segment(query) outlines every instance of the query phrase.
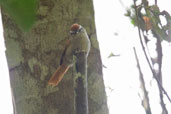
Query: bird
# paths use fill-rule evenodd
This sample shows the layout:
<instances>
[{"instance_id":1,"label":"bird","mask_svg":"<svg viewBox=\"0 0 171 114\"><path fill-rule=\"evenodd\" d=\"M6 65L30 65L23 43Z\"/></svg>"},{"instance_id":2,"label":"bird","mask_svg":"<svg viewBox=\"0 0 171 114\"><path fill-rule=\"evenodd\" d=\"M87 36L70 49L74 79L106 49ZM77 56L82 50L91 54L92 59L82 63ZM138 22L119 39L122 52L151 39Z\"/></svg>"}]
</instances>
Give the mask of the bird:
<instances>
[{"instance_id":1,"label":"bird","mask_svg":"<svg viewBox=\"0 0 171 114\"><path fill-rule=\"evenodd\" d=\"M84 52L86 53L86 57L88 56L90 49L91 43L89 39L88 35L85 29L86 28L84 28L80 25L76 23L74 24L72 24L70 28L70 36L68 41L63 52L60 60L60 64L58 68L56 70L51 77L48 82L48 85L57 86L61 81L65 74L69 69L69 68L73 66L74 62L73 57L76 53Z\"/></svg>"}]
</instances>

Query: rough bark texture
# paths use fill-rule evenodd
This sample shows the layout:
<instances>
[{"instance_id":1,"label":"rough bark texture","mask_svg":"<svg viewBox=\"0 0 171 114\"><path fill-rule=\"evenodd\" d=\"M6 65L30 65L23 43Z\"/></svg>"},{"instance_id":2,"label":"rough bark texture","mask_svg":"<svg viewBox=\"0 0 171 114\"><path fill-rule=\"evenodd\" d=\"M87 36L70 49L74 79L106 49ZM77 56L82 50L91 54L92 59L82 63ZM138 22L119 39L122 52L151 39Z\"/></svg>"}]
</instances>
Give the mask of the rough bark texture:
<instances>
[{"instance_id":1,"label":"rough bark texture","mask_svg":"<svg viewBox=\"0 0 171 114\"><path fill-rule=\"evenodd\" d=\"M74 94L73 75L75 71L71 68L59 85L56 87L52 87L47 85L48 80L59 64L59 62L66 40L69 36L69 30L72 23L78 23L85 27L89 35L91 42L91 50L89 54L88 61L88 92L89 114L108 114L108 110L106 100L106 96L102 74L102 66L99 49L98 43L96 37L94 18L93 4L92 0L40 0L40 1L37 13L38 20L30 31L26 33L22 32L3 10L2 14L4 31L5 43L7 48L6 53L10 74L11 87L17 114L75 114L74 99Z\"/></svg>"}]
</instances>

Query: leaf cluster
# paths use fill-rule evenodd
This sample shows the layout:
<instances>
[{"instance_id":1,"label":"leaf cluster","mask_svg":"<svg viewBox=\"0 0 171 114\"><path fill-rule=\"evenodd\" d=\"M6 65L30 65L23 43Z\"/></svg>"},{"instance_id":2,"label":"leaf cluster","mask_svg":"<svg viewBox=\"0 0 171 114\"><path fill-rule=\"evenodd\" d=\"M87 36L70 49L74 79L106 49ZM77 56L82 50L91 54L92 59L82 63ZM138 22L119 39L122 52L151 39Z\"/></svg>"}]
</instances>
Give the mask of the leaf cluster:
<instances>
[{"instance_id":1,"label":"leaf cluster","mask_svg":"<svg viewBox=\"0 0 171 114\"><path fill-rule=\"evenodd\" d=\"M144 31L149 32L147 31L151 30L154 37L158 38L162 41L163 40L170 42L171 42L171 18L170 14L166 11L160 11L159 7L157 5L153 5L149 6L150 5L146 4L141 3L140 5L136 6L132 5L125 15L126 16L130 18L131 22L134 26L139 26L142 31ZM164 26L161 22L161 17L164 17L165 21L166 19L166 23ZM135 11L135 10L136 7L137 13L137 15ZM136 19L136 14L138 17Z\"/></svg>"}]
</instances>

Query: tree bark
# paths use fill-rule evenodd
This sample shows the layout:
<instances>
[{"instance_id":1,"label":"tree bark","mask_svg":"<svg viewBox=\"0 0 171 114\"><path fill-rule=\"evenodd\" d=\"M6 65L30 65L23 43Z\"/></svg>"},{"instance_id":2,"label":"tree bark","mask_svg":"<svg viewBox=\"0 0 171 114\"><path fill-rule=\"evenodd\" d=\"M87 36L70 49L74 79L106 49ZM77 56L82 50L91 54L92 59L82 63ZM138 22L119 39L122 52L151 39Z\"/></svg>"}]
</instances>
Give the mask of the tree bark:
<instances>
[{"instance_id":1,"label":"tree bark","mask_svg":"<svg viewBox=\"0 0 171 114\"><path fill-rule=\"evenodd\" d=\"M74 85L73 80L75 71L71 68L57 87L50 87L47 83L51 76L58 66L60 61L61 54L64 49L65 42L68 37L69 39L69 31L71 24L78 23L82 25L87 31L91 41L91 50L89 54L88 61L88 67L87 71L88 81L88 96L89 114L108 114L108 110L106 100L106 96L102 74L102 66L99 48L96 36L94 17L93 4L92 0L81 0L83 1L75 0L41 0L38 7L37 16L38 20L30 31L26 33L19 29L13 20L11 20L7 13L3 9L2 13L4 33L5 42L6 46L6 53L7 59L10 75L10 80L12 91L13 98L13 102L15 109L15 114L75 114L74 99Z\"/></svg>"}]
</instances>

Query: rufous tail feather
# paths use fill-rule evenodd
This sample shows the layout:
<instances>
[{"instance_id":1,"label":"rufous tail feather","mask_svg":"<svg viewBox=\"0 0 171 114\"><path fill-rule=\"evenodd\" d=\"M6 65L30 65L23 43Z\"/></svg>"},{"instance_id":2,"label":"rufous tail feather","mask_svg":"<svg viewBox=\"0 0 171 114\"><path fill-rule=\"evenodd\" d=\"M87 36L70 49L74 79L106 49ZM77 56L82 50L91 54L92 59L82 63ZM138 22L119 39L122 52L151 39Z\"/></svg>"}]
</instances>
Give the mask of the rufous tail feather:
<instances>
[{"instance_id":1,"label":"rufous tail feather","mask_svg":"<svg viewBox=\"0 0 171 114\"><path fill-rule=\"evenodd\" d=\"M48 82L49 85L57 86L62 79L65 73L68 71L69 67L69 66L62 64L62 65L58 67L56 71L52 76Z\"/></svg>"}]
</instances>

